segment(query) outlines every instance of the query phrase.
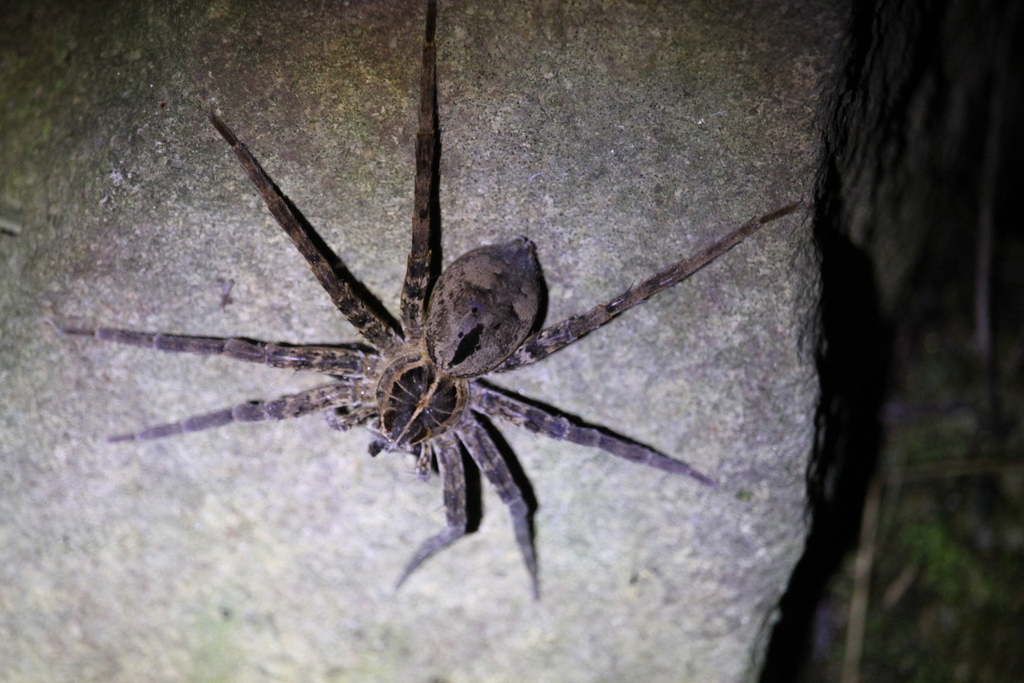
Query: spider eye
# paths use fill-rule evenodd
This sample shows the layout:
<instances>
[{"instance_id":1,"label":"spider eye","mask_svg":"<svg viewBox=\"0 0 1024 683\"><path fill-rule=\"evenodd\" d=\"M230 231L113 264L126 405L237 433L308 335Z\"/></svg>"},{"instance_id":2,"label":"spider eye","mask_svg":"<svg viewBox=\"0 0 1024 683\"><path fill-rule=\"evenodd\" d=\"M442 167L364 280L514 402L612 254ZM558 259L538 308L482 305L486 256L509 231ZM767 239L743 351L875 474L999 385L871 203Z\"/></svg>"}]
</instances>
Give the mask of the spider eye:
<instances>
[{"instance_id":1,"label":"spider eye","mask_svg":"<svg viewBox=\"0 0 1024 683\"><path fill-rule=\"evenodd\" d=\"M516 350L528 336L538 313L541 289L540 267L535 256L533 244L523 237L506 243L483 247L469 252L456 259L440 276L432 293L425 325L427 348L431 359L442 372L455 377L472 377L484 374L495 367Z\"/></svg>"}]
</instances>

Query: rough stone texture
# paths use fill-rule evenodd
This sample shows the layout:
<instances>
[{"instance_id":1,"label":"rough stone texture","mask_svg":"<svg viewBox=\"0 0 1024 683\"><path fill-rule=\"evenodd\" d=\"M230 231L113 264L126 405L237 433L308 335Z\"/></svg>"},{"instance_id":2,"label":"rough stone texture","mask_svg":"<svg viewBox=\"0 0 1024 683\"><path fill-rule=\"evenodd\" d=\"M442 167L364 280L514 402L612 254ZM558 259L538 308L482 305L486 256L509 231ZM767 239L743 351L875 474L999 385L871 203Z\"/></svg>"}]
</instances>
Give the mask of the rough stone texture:
<instances>
[{"instance_id":1,"label":"rough stone texture","mask_svg":"<svg viewBox=\"0 0 1024 683\"><path fill-rule=\"evenodd\" d=\"M366 431L338 435L317 419L234 427L146 444L107 445L103 436L304 387L307 378L213 358L180 357L55 336L46 318L133 328L302 342L351 341L355 337L264 209L204 114L215 106L363 283L395 312L409 238L421 3L182 3L111 2L86 11L18 2L0 18L0 201L5 221L0 244L0 666L11 680L66 680L739 681L755 677L774 608L803 545L804 468L812 440L816 385L808 340L816 282L807 224L792 216L756 236L701 273L537 366L503 377L499 382L685 459L722 483L718 491L577 447L504 430L534 486L543 600L534 603L503 507L487 489L481 530L431 561L396 594L392 582L418 543L444 523L439 482L419 483L402 457L368 458ZM444 246L448 259L479 244L527 234L536 244L549 288L549 322L583 310L761 212L810 195L817 138L811 122L839 19L831 2L640 4L613 2L442 3L438 29ZM222 308L219 278L234 279L233 303Z\"/></svg>"}]
</instances>

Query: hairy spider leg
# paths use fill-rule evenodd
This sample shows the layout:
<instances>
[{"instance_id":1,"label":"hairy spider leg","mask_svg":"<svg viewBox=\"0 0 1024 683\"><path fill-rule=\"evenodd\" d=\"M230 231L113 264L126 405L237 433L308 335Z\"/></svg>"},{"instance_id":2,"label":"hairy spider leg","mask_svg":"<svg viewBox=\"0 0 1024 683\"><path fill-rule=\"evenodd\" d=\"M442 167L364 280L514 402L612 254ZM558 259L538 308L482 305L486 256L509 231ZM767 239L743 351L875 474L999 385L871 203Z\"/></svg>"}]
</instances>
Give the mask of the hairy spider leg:
<instances>
[{"instance_id":1,"label":"hairy spider leg","mask_svg":"<svg viewBox=\"0 0 1024 683\"><path fill-rule=\"evenodd\" d=\"M549 408L520 400L477 381L473 385L470 407L488 415L551 438L597 448L628 461L675 474L686 475L708 486L717 487L717 483L687 464L664 455L650 448L603 429L574 423L568 418Z\"/></svg>"},{"instance_id":2,"label":"hairy spider leg","mask_svg":"<svg viewBox=\"0 0 1024 683\"><path fill-rule=\"evenodd\" d=\"M357 405L362 401L367 392L361 381L354 379L319 386L305 391L269 400L255 400L210 413L193 416L177 422L157 426L139 432L118 435L108 438L107 442L120 442L149 440L220 427L235 422L251 422L290 419L333 408Z\"/></svg>"},{"instance_id":3,"label":"hairy spider leg","mask_svg":"<svg viewBox=\"0 0 1024 683\"><path fill-rule=\"evenodd\" d=\"M514 478L508 465L494 441L476 415L471 413L466 415L455 430L458 437L471 457L507 507L513 524L513 529L525 563L530 574L533 595L536 600L540 599L537 563L533 539L532 512Z\"/></svg>"},{"instance_id":4,"label":"hairy spider leg","mask_svg":"<svg viewBox=\"0 0 1024 683\"><path fill-rule=\"evenodd\" d=\"M82 328L51 323L59 333L175 353L181 352L205 355L221 355L237 360L299 371L314 371L331 375L341 381L270 401L253 401L215 412L190 417L178 422L161 425L138 432L108 437L107 442L148 440L219 427L234 422L246 422L297 417L320 410L343 407L353 409L344 416L336 416L334 412L325 413L333 429L347 429L375 414L375 406L363 404L373 401L373 385L362 380L374 376L378 357L356 348L312 345L292 346L242 339L141 332L114 328Z\"/></svg>"},{"instance_id":5,"label":"hairy spider leg","mask_svg":"<svg viewBox=\"0 0 1024 683\"><path fill-rule=\"evenodd\" d=\"M434 208L432 202L436 181L434 170L437 147L436 52L434 42L436 19L436 1L428 2L425 37L423 47L417 134L414 200L414 212L412 220L412 244L407 262L407 269L403 286L401 304L403 329L409 342L422 338L425 302L431 276L432 254L430 247Z\"/></svg>"},{"instance_id":6,"label":"hairy spider leg","mask_svg":"<svg viewBox=\"0 0 1024 683\"><path fill-rule=\"evenodd\" d=\"M406 566L395 585L396 591L405 581L424 561L447 547L466 534L468 525L465 472L459 443L447 432L435 438L429 445L436 457L443 479L443 493L447 524L443 530L423 543Z\"/></svg>"},{"instance_id":7,"label":"hairy spider leg","mask_svg":"<svg viewBox=\"0 0 1024 683\"><path fill-rule=\"evenodd\" d=\"M360 349L348 346L288 345L243 339L142 332L116 328L79 328L52 323L60 334L95 338L99 340L168 352L179 352L206 355L221 355L237 360L261 364L271 367L315 372L348 377L362 377L372 373L378 357Z\"/></svg>"},{"instance_id":8,"label":"hairy spider leg","mask_svg":"<svg viewBox=\"0 0 1024 683\"><path fill-rule=\"evenodd\" d=\"M377 416L378 412L375 404L364 404L355 406L341 406L345 409L343 412L335 410L329 410L324 413L325 420L330 428L339 431L345 431L362 424Z\"/></svg>"},{"instance_id":9,"label":"hairy spider leg","mask_svg":"<svg viewBox=\"0 0 1024 683\"><path fill-rule=\"evenodd\" d=\"M363 337L380 350L384 351L397 347L402 341L396 331L376 314L353 290L354 279L346 272L336 272L326 255L321 252L294 214L278 188L267 175L245 145L239 141L231 129L211 111L208 118L218 132L232 148L240 164L272 214L306 260L318 280L340 312L352 323Z\"/></svg>"},{"instance_id":10,"label":"hairy spider leg","mask_svg":"<svg viewBox=\"0 0 1024 683\"><path fill-rule=\"evenodd\" d=\"M573 316L542 330L527 341L492 372L503 372L534 363L554 353L608 322L617 315L665 289L684 280L719 257L765 225L794 212L800 207L800 203L794 203L751 220L722 239L689 258L666 268L619 295L581 315Z\"/></svg>"}]
</instances>

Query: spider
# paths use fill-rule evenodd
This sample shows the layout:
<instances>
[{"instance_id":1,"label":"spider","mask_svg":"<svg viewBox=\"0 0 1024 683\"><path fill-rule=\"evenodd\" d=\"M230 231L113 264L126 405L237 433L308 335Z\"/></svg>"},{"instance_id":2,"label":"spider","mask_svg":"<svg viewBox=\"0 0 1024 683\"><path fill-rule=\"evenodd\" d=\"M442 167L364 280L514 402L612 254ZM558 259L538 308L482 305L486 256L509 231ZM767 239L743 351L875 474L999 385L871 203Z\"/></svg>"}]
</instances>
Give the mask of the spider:
<instances>
[{"instance_id":1,"label":"spider","mask_svg":"<svg viewBox=\"0 0 1024 683\"><path fill-rule=\"evenodd\" d=\"M238 338L222 338L56 325L58 332L165 351L220 355L243 361L325 374L331 381L308 390L269 400L250 401L225 409L107 439L111 442L142 441L213 428L233 423L295 418L316 412L324 413L330 427L341 431L365 424L372 433L371 456L383 451L405 451L415 456L417 473L425 479L436 467L442 478L447 527L422 543L399 576L396 589L426 560L470 531L464 454L468 454L510 511L516 539L529 573L534 597L540 597L531 508L505 459L488 418L507 422L556 439L598 448L631 462L691 478L712 488L716 482L686 464L606 429L587 424L550 407L496 387L483 379L489 374L506 372L544 359L651 296L687 278L769 222L796 211L796 203L754 219L692 257L668 267L587 312L537 331L543 286L534 244L522 237L469 251L439 273L431 245L436 243L438 218L436 161L438 152L435 50L436 0L428 1L419 98L412 240L401 297L401 323L394 321L320 242L313 230L229 127L212 111L208 119L230 147L269 210L307 262L334 304L372 348L358 345L289 345Z\"/></svg>"}]
</instances>

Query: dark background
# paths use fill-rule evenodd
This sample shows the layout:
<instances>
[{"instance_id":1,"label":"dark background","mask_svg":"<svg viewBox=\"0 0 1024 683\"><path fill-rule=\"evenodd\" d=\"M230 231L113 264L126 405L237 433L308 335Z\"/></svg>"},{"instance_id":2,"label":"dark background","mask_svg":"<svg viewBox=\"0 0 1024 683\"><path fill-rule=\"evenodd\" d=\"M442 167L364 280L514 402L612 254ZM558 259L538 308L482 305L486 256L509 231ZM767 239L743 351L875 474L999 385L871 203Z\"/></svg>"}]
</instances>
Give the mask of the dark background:
<instances>
[{"instance_id":1,"label":"dark background","mask_svg":"<svg viewBox=\"0 0 1024 683\"><path fill-rule=\"evenodd\" d=\"M1024 398L1024 237L1020 215L1022 84L1021 8L1018 3L908 2L854 2L839 80L826 96L822 117L824 147L816 210L823 288L819 358L822 391L817 452L807 472L813 528L782 605L783 618L774 632L762 681L1018 681L1024 666L1024 466L1021 421Z\"/></svg>"}]
</instances>

